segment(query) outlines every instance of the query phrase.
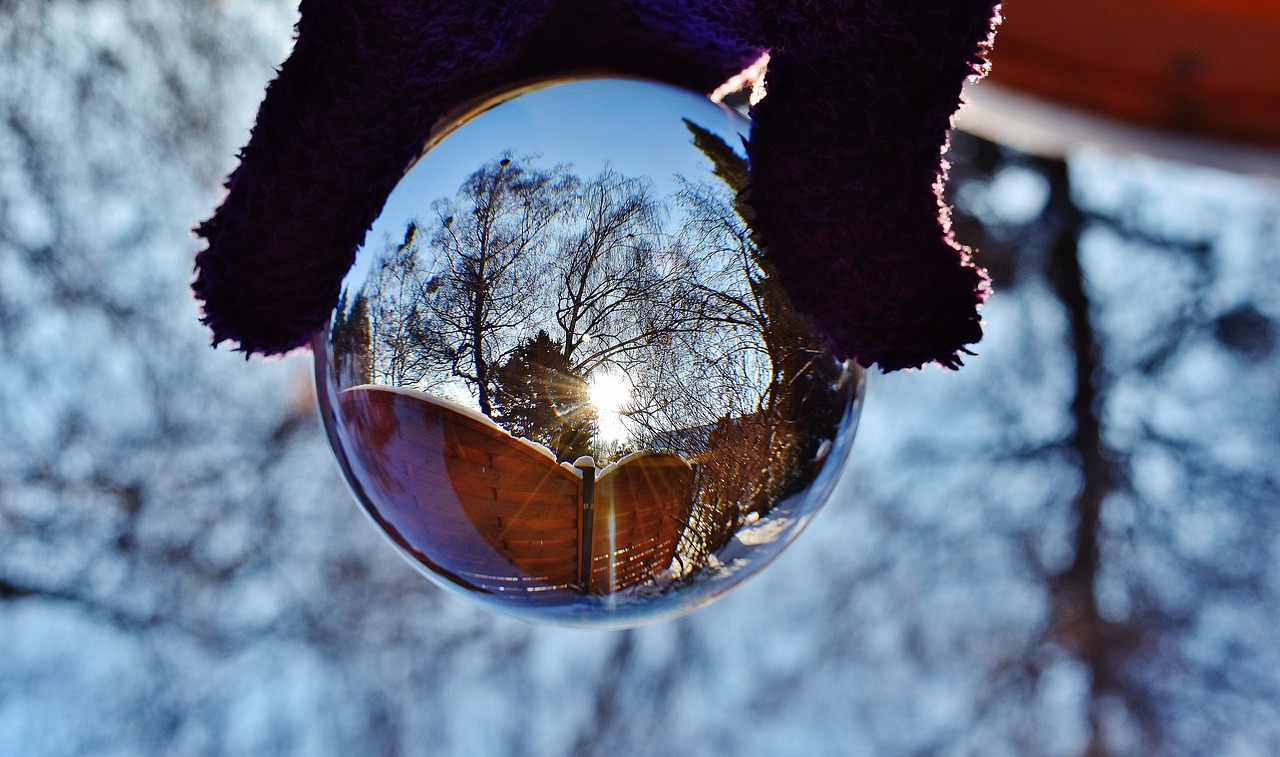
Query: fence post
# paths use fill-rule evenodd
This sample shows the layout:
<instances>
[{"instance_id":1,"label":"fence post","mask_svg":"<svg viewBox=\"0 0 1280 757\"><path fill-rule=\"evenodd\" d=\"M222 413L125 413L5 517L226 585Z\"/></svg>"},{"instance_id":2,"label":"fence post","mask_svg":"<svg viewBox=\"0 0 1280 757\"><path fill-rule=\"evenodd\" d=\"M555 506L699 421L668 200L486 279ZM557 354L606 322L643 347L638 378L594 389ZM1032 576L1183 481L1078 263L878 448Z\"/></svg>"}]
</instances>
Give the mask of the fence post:
<instances>
[{"instance_id":1,"label":"fence post","mask_svg":"<svg viewBox=\"0 0 1280 757\"><path fill-rule=\"evenodd\" d=\"M576 459L573 464L582 474L582 499L580 513L581 523L578 574L578 586L583 593L589 593L592 556L593 523L594 517L593 505L596 468L595 460L587 454Z\"/></svg>"}]
</instances>

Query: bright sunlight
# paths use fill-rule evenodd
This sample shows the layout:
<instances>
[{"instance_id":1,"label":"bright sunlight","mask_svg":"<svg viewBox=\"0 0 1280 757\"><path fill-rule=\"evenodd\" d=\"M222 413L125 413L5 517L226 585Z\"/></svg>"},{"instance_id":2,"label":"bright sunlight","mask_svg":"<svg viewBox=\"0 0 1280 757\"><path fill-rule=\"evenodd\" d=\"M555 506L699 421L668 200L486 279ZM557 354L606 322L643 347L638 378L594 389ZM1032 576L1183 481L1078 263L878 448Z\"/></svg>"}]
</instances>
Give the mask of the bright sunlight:
<instances>
[{"instance_id":1,"label":"bright sunlight","mask_svg":"<svg viewBox=\"0 0 1280 757\"><path fill-rule=\"evenodd\" d=\"M598 434L603 441L618 442L626 439L628 432L621 413L631 398L633 388L630 380L623 371L597 371L588 382L589 402L598 411Z\"/></svg>"}]
</instances>

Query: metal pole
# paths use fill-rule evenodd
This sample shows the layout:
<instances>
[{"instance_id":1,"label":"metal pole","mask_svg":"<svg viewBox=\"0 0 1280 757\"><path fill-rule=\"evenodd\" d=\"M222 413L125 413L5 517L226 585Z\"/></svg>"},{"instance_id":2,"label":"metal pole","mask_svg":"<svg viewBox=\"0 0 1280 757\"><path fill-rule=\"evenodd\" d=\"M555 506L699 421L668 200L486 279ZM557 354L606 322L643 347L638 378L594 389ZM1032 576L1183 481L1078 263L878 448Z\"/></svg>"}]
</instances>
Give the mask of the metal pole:
<instances>
[{"instance_id":1,"label":"metal pole","mask_svg":"<svg viewBox=\"0 0 1280 757\"><path fill-rule=\"evenodd\" d=\"M578 586L583 593L589 593L592 556L593 522L593 505L596 464L591 456L581 456L573 464L582 474L581 534L578 573Z\"/></svg>"}]
</instances>

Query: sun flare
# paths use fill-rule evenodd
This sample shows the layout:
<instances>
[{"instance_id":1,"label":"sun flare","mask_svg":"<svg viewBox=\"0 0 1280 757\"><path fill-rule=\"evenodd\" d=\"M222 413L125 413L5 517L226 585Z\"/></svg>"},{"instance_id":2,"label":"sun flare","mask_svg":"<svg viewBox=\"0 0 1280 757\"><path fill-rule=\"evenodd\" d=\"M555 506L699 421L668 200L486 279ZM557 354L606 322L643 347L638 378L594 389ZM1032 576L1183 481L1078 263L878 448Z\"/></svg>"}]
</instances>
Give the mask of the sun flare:
<instances>
[{"instance_id":1,"label":"sun flare","mask_svg":"<svg viewBox=\"0 0 1280 757\"><path fill-rule=\"evenodd\" d=\"M597 430L600 440L607 443L621 443L628 437L629 431L622 412L631 399L633 387L629 378L624 372L618 371L598 372L588 381L589 402L597 411Z\"/></svg>"},{"instance_id":2,"label":"sun flare","mask_svg":"<svg viewBox=\"0 0 1280 757\"><path fill-rule=\"evenodd\" d=\"M599 410L615 413L620 413L631 398L632 390L631 382L624 372L602 372L593 375L588 384L589 399L592 405Z\"/></svg>"}]
</instances>

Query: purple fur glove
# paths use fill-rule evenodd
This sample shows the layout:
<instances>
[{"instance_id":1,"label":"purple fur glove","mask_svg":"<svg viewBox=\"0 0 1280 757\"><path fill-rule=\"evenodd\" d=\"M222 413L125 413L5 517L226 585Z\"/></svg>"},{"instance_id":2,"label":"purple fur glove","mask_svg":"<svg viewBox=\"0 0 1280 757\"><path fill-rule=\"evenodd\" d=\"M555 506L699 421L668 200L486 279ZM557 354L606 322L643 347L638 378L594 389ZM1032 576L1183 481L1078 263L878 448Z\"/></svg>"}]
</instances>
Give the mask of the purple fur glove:
<instances>
[{"instance_id":1,"label":"purple fur glove","mask_svg":"<svg viewBox=\"0 0 1280 757\"><path fill-rule=\"evenodd\" d=\"M232 339L245 353L278 354L303 346L324 325L338 299L340 283L381 206L438 121L473 99L515 82L590 70L630 73L707 93L769 51L768 96L754 108L749 154L756 228L796 306L832 338L837 354L890 370L936 362L952 368L982 334L977 309L987 291L985 277L953 241L937 194L946 171L940 155L964 80L983 70L983 53L999 15L993 0L523 0L302 0L295 50L269 89L222 206L196 230L209 244L197 257L194 288L215 343Z\"/></svg>"}]
</instances>

